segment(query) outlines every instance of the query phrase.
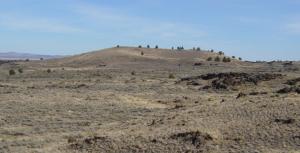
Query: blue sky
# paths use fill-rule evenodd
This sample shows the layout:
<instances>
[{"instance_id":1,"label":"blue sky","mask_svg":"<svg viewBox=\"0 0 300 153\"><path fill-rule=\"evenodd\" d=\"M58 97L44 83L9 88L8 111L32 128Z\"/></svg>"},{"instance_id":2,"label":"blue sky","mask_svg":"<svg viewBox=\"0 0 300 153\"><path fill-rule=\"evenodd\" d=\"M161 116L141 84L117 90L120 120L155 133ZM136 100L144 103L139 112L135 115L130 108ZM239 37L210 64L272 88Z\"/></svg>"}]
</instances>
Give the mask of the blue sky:
<instances>
[{"instance_id":1,"label":"blue sky","mask_svg":"<svg viewBox=\"0 0 300 153\"><path fill-rule=\"evenodd\" d=\"M300 0L185 0L109 0L0 0L0 52L12 51L45 54L57 54L70 55L114 46L118 44L123 45L145 45L149 44L153 46L157 44L161 47L169 48L173 46L183 45L186 49L197 45L204 49L222 50L229 55L234 55L249 60L300 60Z\"/></svg>"}]
</instances>

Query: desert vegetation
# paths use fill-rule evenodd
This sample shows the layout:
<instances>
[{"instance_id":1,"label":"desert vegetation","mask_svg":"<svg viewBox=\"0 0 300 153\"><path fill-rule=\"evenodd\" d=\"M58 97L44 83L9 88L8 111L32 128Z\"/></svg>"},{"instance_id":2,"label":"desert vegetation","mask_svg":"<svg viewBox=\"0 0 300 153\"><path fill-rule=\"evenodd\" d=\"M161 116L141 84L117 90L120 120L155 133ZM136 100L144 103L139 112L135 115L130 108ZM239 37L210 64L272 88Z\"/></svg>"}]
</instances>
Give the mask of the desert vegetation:
<instances>
[{"instance_id":1,"label":"desert vegetation","mask_svg":"<svg viewBox=\"0 0 300 153\"><path fill-rule=\"evenodd\" d=\"M231 58L227 57L223 57L223 60L221 61L226 62L231 62Z\"/></svg>"},{"instance_id":2,"label":"desert vegetation","mask_svg":"<svg viewBox=\"0 0 300 153\"><path fill-rule=\"evenodd\" d=\"M19 73L23 73L23 69L21 68L19 68L18 71Z\"/></svg>"},{"instance_id":3,"label":"desert vegetation","mask_svg":"<svg viewBox=\"0 0 300 153\"><path fill-rule=\"evenodd\" d=\"M215 57L214 61L219 62L221 61L221 59L218 55L217 57Z\"/></svg>"},{"instance_id":4,"label":"desert vegetation","mask_svg":"<svg viewBox=\"0 0 300 153\"><path fill-rule=\"evenodd\" d=\"M177 47L182 51L152 47L122 47L117 45L112 48L64 58L51 60L21 61L0 62L0 152L94 152L203 152L207 153L230 152L234 153L247 152L277 153L282 152L292 153L299 151L299 120L300 77L299 72L300 62L295 61L249 62L210 50L186 49Z\"/></svg>"},{"instance_id":5,"label":"desert vegetation","mask_svg":"<svg viewBox=\"0 0 300 153\"><path fill-rule=\"evenodd\" d=\"M11 69L9 71L9 75L15 75L16 74L15 70Z\"/></svg>"}]
</instances>

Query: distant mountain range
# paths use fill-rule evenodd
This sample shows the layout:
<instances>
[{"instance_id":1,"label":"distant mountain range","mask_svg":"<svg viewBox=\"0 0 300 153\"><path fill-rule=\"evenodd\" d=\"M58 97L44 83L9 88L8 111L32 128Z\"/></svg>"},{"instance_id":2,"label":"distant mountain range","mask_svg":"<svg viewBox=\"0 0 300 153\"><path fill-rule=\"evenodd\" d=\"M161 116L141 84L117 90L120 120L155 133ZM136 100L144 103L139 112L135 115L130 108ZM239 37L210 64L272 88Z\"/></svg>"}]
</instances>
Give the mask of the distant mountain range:
<instances>
[{"instance_id":1,"label":"distant mountain range","mask_svg":"<svg viewBox=\"0 0 300 153\"><path fill-rule=\"evenodd\" d=\"M1 53L0 51L0 60L24 60L28 59L33 60L40 60L41 58L44 59L50 59L61 58L65 56L53 55L42 55L26 53L9 52L5 52Z\"/></svg>"}]
</instances>

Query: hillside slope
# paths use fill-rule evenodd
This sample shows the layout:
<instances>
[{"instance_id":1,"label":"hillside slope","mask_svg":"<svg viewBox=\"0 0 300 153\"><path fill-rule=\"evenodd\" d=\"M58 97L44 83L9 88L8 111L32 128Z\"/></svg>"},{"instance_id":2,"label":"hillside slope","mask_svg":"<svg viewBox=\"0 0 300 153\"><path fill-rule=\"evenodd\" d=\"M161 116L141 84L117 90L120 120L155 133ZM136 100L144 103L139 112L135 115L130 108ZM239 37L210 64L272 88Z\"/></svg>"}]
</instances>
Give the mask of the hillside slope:
<instances>
[{"instance_id":1,"label":"hillside slope","mask_svg":"<svg viewBox=\"0 0 300 153\"><path fill-rule=\"evenodd\" d=\"M151 49L143 48L123 47L118 48L112 48L96 51L86 53L78 55L68 57L60 59L50 60L49 59L48 64L53 65L57 65L69 67L88 67L101 66L105 65L111 67L123 65L140 64L150 64L154 65L169 64L190 64L196 62L205 61L209 57L214 57L218 55L215 53L200 51L181 51L165 49Z\"/></svg>"}]
</instances>

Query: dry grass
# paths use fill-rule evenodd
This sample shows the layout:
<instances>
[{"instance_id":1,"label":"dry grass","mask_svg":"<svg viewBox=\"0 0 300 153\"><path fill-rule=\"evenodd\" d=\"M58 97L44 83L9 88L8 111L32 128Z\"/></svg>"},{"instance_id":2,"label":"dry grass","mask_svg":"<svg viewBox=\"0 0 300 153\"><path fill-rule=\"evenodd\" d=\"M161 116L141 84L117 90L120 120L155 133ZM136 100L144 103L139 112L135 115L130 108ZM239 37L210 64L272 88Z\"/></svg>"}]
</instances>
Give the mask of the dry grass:
<instances>
[{"instance_id":1,"label":"dry grass","mask_svg":"<svg viewBox=\"0 0 300 153\"><path fill-rule=\"evenodd\" d=\"M299 93L276 94L276 91L288 85L284 84L288 80L300 77L299 71L290 71L284 68L281 63L268 64L264 63L223 63L211 66L212 62L205 62L199 67L193 67L193 62L182 64L180 69L169 60L186 61L195 53L186 53L185 57L181 58L182 53L172 53L162 50L144 50L145 54L141 58L139 49L120 48L120 56L111 56L116 52L96 53L66 59L57 63L53 61L45 61L21 63L25 72L9 77L6 70L13 67L13 65L0 65L0 152L158 152L209 152L213 153L230 152L283 152L294 153L299 152L300 147L300 116ZM270 73L275 72L285 75L283 77L260 82L256 85L250 83L234 86L234 90L204 90L200 87L211 84L211 80L196 80L200 84L189 84L185 82L178 82L180 78L211 73L225 72ZM107 67L98 67L92 65L76 67L81 63L72 67L67 66L80 59L90 59L93 54L105 54L115 60L111 66L107 59ZM138 60L129 66L119 64L136 56ZM157 60L167 60L167 64L157 67L152 67ZM168 74L176 74L176 79L169 79ZM240 92L245 93L246 97L236 98ZM266 94L249 94L254 92L266 92ZM66 62L64 69L60 66L61 62ZM51 66L51 74L45 71ZM200 58L205 61L205 56ZM300 67L296 62L295 67ZM134 71L135 75L130 74Z\"/></svg>"}]
</instances>

